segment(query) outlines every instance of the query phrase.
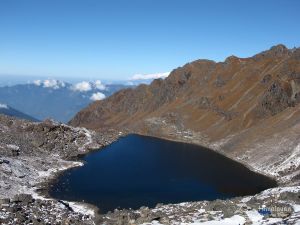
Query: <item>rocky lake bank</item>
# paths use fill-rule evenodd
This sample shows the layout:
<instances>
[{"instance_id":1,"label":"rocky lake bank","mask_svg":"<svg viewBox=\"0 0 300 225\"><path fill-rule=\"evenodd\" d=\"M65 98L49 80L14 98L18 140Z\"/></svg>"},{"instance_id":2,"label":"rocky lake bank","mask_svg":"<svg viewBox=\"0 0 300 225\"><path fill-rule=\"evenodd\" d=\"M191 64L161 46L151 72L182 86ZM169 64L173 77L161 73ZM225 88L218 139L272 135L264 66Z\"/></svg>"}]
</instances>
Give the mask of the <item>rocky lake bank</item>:
<instances>
[{"instance_id":1,"label":"rocky lake bank","mask_svg":"<svg viewBox=\"0 0 300 225\"><path fill-rule=\"evenodd\" d=\"M111 143L117 139L121 134L111 130L104 135L100 135L83 128L75 128L49 120L39 123L34 123L1 115L0 118L0 151L1 155L0 160L0 196L1 202L0 220L1 224L94 224L95 209L87 204L83 204L69 203L52 199L47 197L47 186L63 171L69 168L83 165L83 163L77 160L79 156L88 152L94 149L98 149Z\"/></svg>"},{"instance_id":2,"label":"rocky lake bank","mask_svg":"<svg viewBox=\"0 0 300 225\"><path fill-rule=\"evenodd\" d=\"M0 150L1 154L0 163L1 176L0 195L0 223L5 224L128 224L195 224L210 221L228 222L230 224L249 224L253 223L262 224L278 223L295 224L300 218L300 187L287 182L280 182L280 187L267 190L254 196L241 197L225 200L205 201L163 205L159 204L154 208L141 207L139 210L117 209L104 215L98 214L96 207L81 203L67 202L49 198L45 195L47 187L60 172L70 168L84 165L76 159L81 155L110 144L126 133L112 130L101 134L82 128L75 128L49 120L39 123L33 123L4 116L0 116L1 143ZM176 140L185 141L180 139Z\"/></svg>"}]
</instances>

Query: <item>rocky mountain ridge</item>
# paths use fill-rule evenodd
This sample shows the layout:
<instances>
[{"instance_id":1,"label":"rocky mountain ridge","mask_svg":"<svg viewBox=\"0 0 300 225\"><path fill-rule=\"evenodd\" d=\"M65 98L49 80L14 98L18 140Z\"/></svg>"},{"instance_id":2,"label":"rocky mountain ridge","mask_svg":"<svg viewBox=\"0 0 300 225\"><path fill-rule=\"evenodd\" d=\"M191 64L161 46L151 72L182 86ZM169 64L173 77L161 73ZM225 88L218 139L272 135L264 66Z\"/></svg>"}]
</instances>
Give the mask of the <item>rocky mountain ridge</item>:
<instances>
[{"instance_id":1,"label":"rocky mountain ridge","mask_svg":"<svg viewBox=\"0 0 300 225\"><path fill-rule=\"evenodd\" d=\"M29 120L34 122L38 122L38 120L32 117L31 116L19 111L20 110L17 110L5 104L1 104L0 102L0 114L4 114L4 115L16 117L22 119Z\"/></svg>"},{"instance_id":2,"label":"rocky mountain ridge","mask_svg":"<svg viewBox=\"0 0 300 225\"><path fill-rule=\"evenodd\" d=\"M136 88L121 90L105 100L95 102L80 112L70 121L71 125L84 127L96 130L105 130L113 127L130 132L142 134L203 145L244 163L254 170L277 178L281 183L299 183L300 150L299 146L300 130L299 120L300 116L300 48L288 49L283 45L277 45L268 50L248 58L229 57L223 62L216 62L209 60L197 60L176 69L164 80L160 79L154 81L149 85L141 85Z\"/></svg>"}]
</instances>

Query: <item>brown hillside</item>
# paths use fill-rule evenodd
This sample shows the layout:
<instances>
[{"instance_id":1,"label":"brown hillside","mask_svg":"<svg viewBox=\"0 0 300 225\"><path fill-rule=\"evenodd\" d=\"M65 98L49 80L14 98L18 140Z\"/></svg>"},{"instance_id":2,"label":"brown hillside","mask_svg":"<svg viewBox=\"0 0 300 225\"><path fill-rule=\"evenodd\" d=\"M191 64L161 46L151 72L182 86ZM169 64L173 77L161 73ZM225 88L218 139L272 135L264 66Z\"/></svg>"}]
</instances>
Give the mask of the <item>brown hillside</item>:
<instances>
[{"instance_id":1,"label":"brown hillside","mask_svg":"<svg viewBox=\"0 0 300 225\"><path fill-rule=\"evenodd\" d=\"M257 154L259 148L254 144L270 141L277 135L281 138L288 139L292 137L299 140L300 136L300 105L300 48L291 50L282 45L277 45L268 50L249 58L239 58L235 56L230 56L223 62L218 63L208 60L198 60L187 64L172 71L170 75L164 80L155 80L149 85L141 85L134 89L123 90L104 100L95 102L77 114L69 123L74 126L80 126L100 130L113 128L150 135L191 142L209 146L215 149L219 149L229 156L242 158L255 168L253 160L263 160L266 154ZM272 157L279 157L286 152L293 151L299 142L295 142L288 151L284 147L271 153Z\"/></svg>"}]
</instances>

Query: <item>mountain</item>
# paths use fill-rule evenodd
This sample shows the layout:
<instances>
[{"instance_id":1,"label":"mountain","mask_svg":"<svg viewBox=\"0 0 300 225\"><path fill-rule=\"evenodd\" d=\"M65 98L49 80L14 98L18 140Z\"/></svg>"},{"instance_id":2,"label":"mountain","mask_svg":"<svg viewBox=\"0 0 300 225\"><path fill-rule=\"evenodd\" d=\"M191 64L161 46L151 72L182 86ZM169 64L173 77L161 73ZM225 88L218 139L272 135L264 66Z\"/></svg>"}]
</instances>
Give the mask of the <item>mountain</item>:
<instances>
[{"instance_id":1,"label":"mountain","mask_svg":"<svg viewBox=\"0 0 300 225\"><path fill-rule=\"evenodd\" d=\"M30 116L15 109L5 104L0 104L0 114L4 114L4 115L16 117L21 119L30 120L28 121L38 122L38 120Z\"/></svg>"},{"instance_id":2,"label":"mountain","mask_svg":"<svg viewBox=\"0 0 300 225\"><path fill-rule=\"evenodd\" d=\"M220 152L231 158L242 162L257 171L280 178L284 174L289 174L290 182L299 182L300 152L299 141L300 133L300 48L288 49L283 45L277 45L267 50L248 58L241 58L234 56L230 56L223 62L216 62L209 60L197 60L176 69L165 79L154 80L150 85L140 85L135 88L122 90L101 101L95 102L80 112L69 123L74 126L81 126L97 130L105 130L113 128L132 133L136 133L203 145Z\"/></svg>"},{"instance_id":3,"label":"mountain","mask_svg":"<svg viewBox=\"0 0 300 225\"><path fill-rule=\"evenodd\" d=\"M21 84L12 86L0 87L0 102L4 102L12 107L17 109L27 114L31 115L39 120L43 120L47 118L52 118L58 121L64 122L68 122L78 111L87 106L92 102L106 97L119 90L129 86L115 84L105 85L99 81L91 82L87 82L85 81L74 84L72 84L56 80L52 80L36 80L32 83L26 84Z\"/></svg>"}]
</instances>

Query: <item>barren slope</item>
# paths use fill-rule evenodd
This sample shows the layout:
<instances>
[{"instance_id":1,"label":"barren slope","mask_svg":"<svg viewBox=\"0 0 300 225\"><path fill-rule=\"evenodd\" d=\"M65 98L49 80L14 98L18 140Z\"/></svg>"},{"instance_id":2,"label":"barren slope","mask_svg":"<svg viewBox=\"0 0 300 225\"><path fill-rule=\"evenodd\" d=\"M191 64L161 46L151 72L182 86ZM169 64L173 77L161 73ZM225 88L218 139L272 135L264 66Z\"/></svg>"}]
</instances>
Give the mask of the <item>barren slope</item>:
<instances>
[{"instance_id":1,"label":"barren slope","mask_svg":"<svg viewBox=\"0 0 300 225\"><path fill-rule=\"evenodd\" d=\"M255 169L270 175L276 176L284 181L300 182L298 177L300 161L300 147L299 143L300 137L300 93L300 49L287 49L284 45L279 45L249 58L228 57L224 62L217 63L209 60L198 60L176 69L164 80L155 80L149 85L141 85L134 89L123 90L104 100L95 102L75 116L69 124L76 126L81 126L97 130L104 130L112 128L117 128L143 134L206 145L248 165Z\"/></svg>"}]
</instances>

